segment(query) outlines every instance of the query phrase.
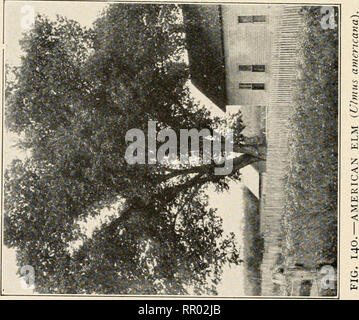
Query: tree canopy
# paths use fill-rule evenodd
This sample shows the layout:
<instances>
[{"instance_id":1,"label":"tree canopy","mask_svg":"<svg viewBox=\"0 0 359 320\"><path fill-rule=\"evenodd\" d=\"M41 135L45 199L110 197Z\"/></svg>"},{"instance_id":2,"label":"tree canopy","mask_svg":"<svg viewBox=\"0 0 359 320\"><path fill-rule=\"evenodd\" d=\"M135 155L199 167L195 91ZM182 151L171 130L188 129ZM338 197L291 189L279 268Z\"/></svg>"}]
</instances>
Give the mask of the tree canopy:
<instances>
[{"instance_id":1,"label":"tree canopy","mask_svg":"<svg viewBox=\"0 0 359 320\"><path fill-rule=\"evenodd\" d=\"M25 160L14 159L5 174L5 245L17 249L17 266L30 265L35 268L35 290L40 293L184 294L189 292L214 294L225 263L239 264L239 253L233 233L225 236L221 218L216 215L216 210L209 207L206 186L213 183L219 192L228 187L228 181L240 179L239 169L262 158L241 134L243 127L239 113L228 123L210 116L207 110L192 98L186 83L190 77L187 66L182 60L183 50L186 46L183 26L179 18L180 8L175 5L120 4L107 6L91 29L82 28L77 22L58 16L55 22L43 16L37 16L34 26L20 41L24 54L18 67L13 68L13 79L7 78L6 99L6 126L19 136L19 146L28 152ZM159 163L147 165L129 165L124 158L127 145L124 137L129 129L136 128L146 131L149 120L157 121L158 128L171 128L177 132L181 129L215 129L224 125L235 130L234 140L235 150L242 154L234 159L234 170L228 176L217 176L212 173L216 163L193 166L181 163L175 167ZM79 222L101 215L102 209L121 201L121 205L108 223L101 225L89 236L80 231ZM71 250L71 243L81 242L78 248Z\"/></svg>"}]
</instances>

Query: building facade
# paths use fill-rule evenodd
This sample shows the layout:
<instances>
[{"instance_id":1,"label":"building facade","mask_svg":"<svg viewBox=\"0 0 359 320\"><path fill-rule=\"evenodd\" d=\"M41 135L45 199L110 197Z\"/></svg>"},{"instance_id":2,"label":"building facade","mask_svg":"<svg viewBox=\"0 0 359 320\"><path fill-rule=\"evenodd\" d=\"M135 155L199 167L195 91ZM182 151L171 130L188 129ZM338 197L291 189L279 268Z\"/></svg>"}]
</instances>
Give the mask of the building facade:
<instances>
[{"instance_id":1,"label":"building facade","mask_svg":"<svg viewBox=\"0 0 359 320\"><path fill-rule=\"evenodd\" d=\"M271 36L269 25L270 19L270 6L242 5L183 5L183 11L188 47L188 51L191 74L194 84L207 96L223 110L227 111L241 110L243 121L246 127L242 133L247 136L255 136L261 134L265 129L266 109L269 99L270 76Z\"/></svg>"},{"instance_id":2,"label":"building facade","mask_svg":"<svg viewBox=\"0 0 359 320\"><path fill-rule=\"evenodd\" d=\"M231 111L234 107L241 110L244 123L246 127L242 133L248 136L255 136L261 134L265 129L266 110L269 100L270 75L271 39L269 24L270 17L269 12L270 6L246 5L221 5L222 19L223 45L225 56L226 85L227 103L226 109Z\"/></svg>"}]
</instances>

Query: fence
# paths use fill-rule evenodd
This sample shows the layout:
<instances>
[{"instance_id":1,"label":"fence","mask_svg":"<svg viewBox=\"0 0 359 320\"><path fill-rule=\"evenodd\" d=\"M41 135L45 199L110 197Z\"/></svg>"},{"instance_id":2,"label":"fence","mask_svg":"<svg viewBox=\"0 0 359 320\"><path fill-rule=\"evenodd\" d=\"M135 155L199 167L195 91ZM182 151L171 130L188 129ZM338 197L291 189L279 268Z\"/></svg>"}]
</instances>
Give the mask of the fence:
<instances>
[{"instance_id":1,"label":"fence","mask_svg":"<svg viewBox=\"0 0 359 320\"><path fill-rule=\"evenodd\" d=\"M292 91L297 69L297 63L296 58L298 33L302 25L302 21L299 12L300 6L289 5L272 7L270 11L271 49L272 54L269 71L271 75L269 90L269 104L267 110L267 152L266 171L263 182L263 192L264 196L261 205L261 229L264 239L264 248L263 259L261 267L262 279L261 295L265 296L271 296L277 294L272 278L273 269L280 251L281 233L281 219L284 201L283 175L287 166L288 138L287 122L292 110Z\"/></svg>"}]
</instances>

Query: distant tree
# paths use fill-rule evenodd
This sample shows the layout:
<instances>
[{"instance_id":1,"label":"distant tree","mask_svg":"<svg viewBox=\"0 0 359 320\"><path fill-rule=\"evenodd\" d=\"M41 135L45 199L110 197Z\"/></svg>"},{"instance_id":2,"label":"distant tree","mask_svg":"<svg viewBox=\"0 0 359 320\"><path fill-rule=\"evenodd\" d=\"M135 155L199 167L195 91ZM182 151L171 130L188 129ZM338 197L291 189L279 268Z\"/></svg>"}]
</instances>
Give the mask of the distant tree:
<instances>
[{"instance_id":1,"label":"distant tree","mask_svg":"<svg viewBox=\"0 0 359 320\"><path fill-rule=\"evenodd\" d=\"M151 165L128 165L124 158L127 145L125 134L129 129L138 128L146 132L149 119L157 121L158 128L187 129L193 128L213 130L224 124L220 119L210 117L208 112L192 99L185 84L189 77L187 66L180 60L184 48L183 27L178 19L179 8L174 5L108 5L91 29L82 28L78 23L59 16L54 23L43 16L37 16L33 29L26 34L20 43L24 52L20 67L13 68L13 77L7 79L6 102L6 123L9 130L19 135L19 147L27 151L26 160L15 159L5 173L5 245L17 249L17 266L32 265L35 269L35 291L42 293L186 294L190 289L197 293L215 293L225 263L239 264L239 252L233 234L224 235L221 218L207 204L206 186L213 183L219 191L228 188L228 181L240 179L239 169L251 163L264 159L262 141L245 139L241 134L243 127L239 114L233 118L229 126L235 130L235 150L243 154L234 159L234 170L227 176L213 175L215 163L193 166L181 164L176 167L159 163ZM122 201L117 214L88 237L81 232L78 222L100 215L102 209ZM71 244L79 242L80 248L71 249Z\"/></svg>"}]
</instances>

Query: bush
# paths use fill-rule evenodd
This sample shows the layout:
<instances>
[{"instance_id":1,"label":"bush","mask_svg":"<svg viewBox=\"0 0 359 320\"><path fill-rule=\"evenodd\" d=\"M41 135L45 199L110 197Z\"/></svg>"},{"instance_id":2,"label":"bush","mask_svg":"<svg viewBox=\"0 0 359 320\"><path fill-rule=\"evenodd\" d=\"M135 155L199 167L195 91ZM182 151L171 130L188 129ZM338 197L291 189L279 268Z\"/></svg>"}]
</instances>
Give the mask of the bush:
<instances>
[{"instance_id":1,"label":"bush","mask_svg":"<svg viewBox=\"0 0 359 320\"><path fill-rule=\"evenodd\" d=\"M302 10L305 25L299 45L299 71L296 83L295 103L293 114L289 121L290 134L289 139L289 164L285 181L286 198L284 212L284 230L290 255L294 257L296 261L311 267L321 263L336 263L337 251L337 213L338 133L338 29L323 29L320 24L321 16L319 7L310 7Z\"/></svg>"},{"instance_id":2,"label":"bush","mask_svg":"<svg viewBox=\"0 0 359 320\"><path fill-rule=\"evenodd\" d=\"M263 238L260 232L260 224L259 201L247 188L244 188L243 204L245 209L244 216L243 241L244 241L244 257L245 287L245 294L252 296L261 295L261 271L260 267L262 262L264 246Z\"/></svg>"}]
</instances>

